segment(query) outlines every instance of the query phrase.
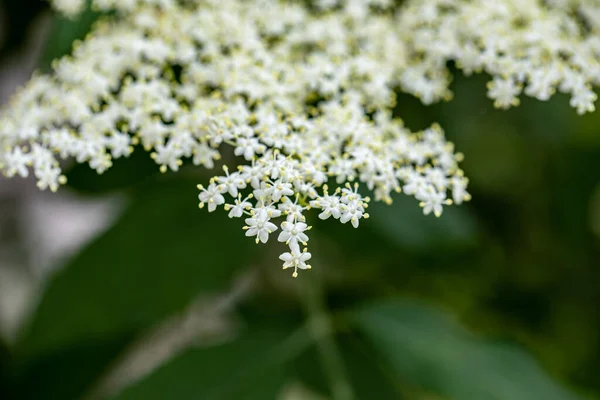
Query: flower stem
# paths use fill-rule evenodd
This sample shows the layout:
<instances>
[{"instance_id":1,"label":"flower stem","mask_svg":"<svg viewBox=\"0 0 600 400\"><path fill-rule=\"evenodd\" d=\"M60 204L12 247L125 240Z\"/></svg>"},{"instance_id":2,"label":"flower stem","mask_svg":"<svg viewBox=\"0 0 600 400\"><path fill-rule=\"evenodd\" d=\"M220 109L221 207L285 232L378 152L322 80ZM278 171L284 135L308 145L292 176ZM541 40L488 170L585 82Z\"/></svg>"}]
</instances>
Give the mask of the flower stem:
<instances>
[{"instance_id":1,"label":"flower stem","mask_svg":"<svg viewBox=\"0 0 600 400\"><path fill-rule=\"evenodd\" d=\"M334 337L334 333L333 324L324 301L324 292L321 283L320 277L316 276L317 274L311 272L310 274L303 274L300 281L301 291L301 297L307 316L307 321L309 329L314 338L321 361L331 387L331 392L333 400L350 400L354 399L352 388L346 374L344 364Z\"/></svg>"}]
</instances>

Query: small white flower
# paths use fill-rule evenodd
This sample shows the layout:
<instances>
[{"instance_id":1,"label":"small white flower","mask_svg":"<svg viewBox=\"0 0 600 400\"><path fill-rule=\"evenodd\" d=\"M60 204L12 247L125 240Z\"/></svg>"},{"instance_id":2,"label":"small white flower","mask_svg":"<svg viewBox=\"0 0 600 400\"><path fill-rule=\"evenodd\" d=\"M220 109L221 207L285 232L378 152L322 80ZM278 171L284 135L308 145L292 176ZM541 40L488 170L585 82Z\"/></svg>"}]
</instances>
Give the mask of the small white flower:
<instances>
[{"instance_id":1,"label":"small white flower","mask_svg":"<svg viewBox=\"0 0 600 400\"><path fill-rule=\"evenodd\" d=\"M361 198L360 194L358 194L358 183L354 183L354 189L350 183L346 183L345 187L341 189L341 193L342 193L341 199L342 203L347 203L354 200L360 200Z\"/></svg>"},{"instance_id":2,"label":"small white flower","mask_svg":"<svg viewBox=\"0 0 600 400\"><path fill-rule=\"evenodd\" d=\"M342 204L339 196L335 195L324 194L323 196L311 201L310 204L312 207L317 208L324 210L319 214L319 218L324 220L332 216L336 219L340 218L342 210L341 207Z\"/></svg>"},{"instance_id":3,"label":"small white flower","mask_svg":"<svg viewBox=\"0 0 600 400\"><path fill-rule=\"evenodd\" d=\"M129 156L133 152L133 148L131 145L131 139L129 135L116 131L114 131L112 135L107 139L107 145L111 150L112 157L116 158Z\"/></svg>"},{"instance_id":4,"label":"small white flower","mask_svg":"<svg viewBox=\"0 0 600 400\"><path fill-rule=\"evenodd\" d=\"M504 79L496 77L490 82L488 82L488 97L494 100L494 106L498 108L503 108L505 109L519 104L519 100L517 96L521 93L521 87L512 79Z\"/></svg>"},{"instance_id":5,"label":"small white flower","mask_svg":"<svg viewBox=\"0 0 600 400\"><path fill-rule=\"evenodd\" d=\"M426 177L426 180L435 186L438 190L442 191L446 191L449 184L449 181L446 175L446 172L440 168L428 168L425 173Z\"/></svg>"},{"instance_id":6,"label":"small white flower","mask_svg":"<svg viewBox=\"0 0 600 400\"><path fill-rule=\"evenodd\" d=\"M283 269L294 268L293 276L294 278L298 276L297 269L311 269L311 266L305 263L312 258L311 253L307 252L306 249L301 253L298 246L294 246L294 247L290 249L292 251L281 254L279 258L284 262Z\"/></svg>"},{"instance_id":7,"label":"small white flower","mask_svg":"<svg viewBox=\"0 0 600 400\"><path fill-rule=\"evenodd\" d=\"M199 195L199 201L200 199L199 207L203 209L204 204L208 204L208 211L212 212L220 205L225 203L225 199L219 190L215 183L211 183L206 189L200 185L197 187L202 191Z\"/></svg>"},{"instance_id":8,"label":"small white flower","mask_svg":"<svg viewBox=\"0 0 600 400\"><path fill-rule=\"evenodd\" d=\"M403 178L406 183L402 188L405 194L410 195L415 195L423 190L427 185L427 180L424 176L419 173L415 171L412 171Z\"/></svg>"},{"instance_id":9,"label":"small white flower","mask_svg":"<svg viewBox=\"0 0 600 400\"><path fill-rule=\"evenodd\" d=\"M61 175L61 170L56 167L46 166L46 167L35 170L35 175L38 180L37 185L39 189L44 190L48 187L52 192L56 192L60 184L64 184L66 182L66 178Z\"/></svg>"},{"instance_id":10,"label":"small white flower","mask_svg":"<svg viewBox=\"0 0 600 400\"><path fill-rule=\"evenodd\" d=\"M353 181L356 177L356 173L353 161L348 159L339 159L334 164L330 166L329 170L332 175L336 176L336 183L341 184L348 180Z\"/></svg>"},{"instance_id":11,"label":"small white flower","mask_svg":"<svg viewBox=\"0 0 600 400\"><path fill-rule=\"evenodd\" d=\"M236 147L233 153L237 156L243 155L248 162L254 158L255 154L259 154L263 153L266 149L264 145L259 143L258 139L255 138L239 137L236 143Z\"/></svg>"},{"instance_id":12,"label":"small white flower","mask_svg":"<svg viewBox=\"0 0 600 400\"><path fill-rule=\"evenodd\" d=\"M250 184L253 189L260 189L262 180L266 173L265 168L261 165L252 160L252 164L250 166L246 165L240 166L240 177Z\"/></svg>"},{"instance_id":13,"label":"small white flower","mask_svg":"<svg viewBox=\"0 0 600 400\"><path fill-rule=\"evenodd\" d=\"M85 0L51 0L52 6L58 11L62 13L71 18L75 18L79 13L81 13L85 6Z\"/></svg>"},{"instance_id":14,"label":"small white flower","mask_svg":"<svg viewBox=\"0 0 600 400\"><path fill-rule=\"evenodd\" d=\"M290 222L301 221L305 221L305 217L302 213L308 208L301 206L298 202L298 195L293 203L288 197L284 197L278 206L278 209L288 216L285 218Z\"/></svg>"},{"instance_id":15,"label":"small white flower","mask_svg":"<svg viewBox=\"0 0 600 400\"><path fill-rule=\"evenodd\" d=\"M260 242L265 243L268 241L269 235L278 229L276 225L270 222L269 216L265 213L259 213L250 218L245 219L246 227L244 227L246 230L246 236L251 237L256 235L256 243Z\"/></svg>"},{"instance_id":16,"label":"small white flower","mask_svg":"<svg viewBox=\"0 0 600 400\"><path fill-rule=\"evenodd\" d=\"M582 115L588 112L592 112L596 109L594 103L597 99L597 95L587 86L583 85L574 89L570 101L571 106L577 109L578 114Z\"/></svg>"},{"instance_id":17,"label":"small white flower","mask_svg":"<svg viewBox=\"0 0 600 400\"><path fill-rule=\"evenodd\" d=\"M16 174L24 178L29 177L29 167L32 163L32 159L31 154L23 152L22 148L17 146L10 152L5 153L4 158L4 162L6 165L6 176L10 178Z\"/></svg>"},{"instance_id":18,"label":"small white flower","mask_svg":"<svg viewBox=\"0 0 600 400\"><path fill-rule=\"evenodd\" d=\"M291 196L295 193L292 189L292 184L288 182L283 182L279 180L272 183L272 188L271 197L272 201L277 202L283 198L281 197L287 196Z\"/></svg>"},{"instance_id":19,"label":"small white flower","mask_svg":"<svg viewBox=\"0 0 600 400\"><path fill-rule=\"evenodd\" d=\"M311 199L317 198L318 194L313 183L309 182L302 182L299 180L295 180L294 182L294 186L296 190L299 194L304 195Z\"/></svg>"},{"instance_id":20,"label":"small white flower","mask_svg":"<svg viewBox=\"0 0 600 400\"><path fill-rule=\"evenodd\" d=\"M451 182L452 186L452 197L455 204L461 204L465 201L471 200L471 196L466 190L468 181L465 177L453 177Z\"/></svg>"},{"instance_id":21,"label":"small white flower","mask_svg":"<svg viewBox=\"0 0 600 400\"><path fill-rule=\"evenodd\" d=\"M271 200L274 189L274 188L270 182L266 181L261 181L260 183L260 187L253 190L253 194L257 199L270 200Z\"/></svg>"},{"instance_id":22,"label":"small white flower","mask_svg":"<svg viewBox=\"0 0 600 400\"><path fill-rule=\"evenodd\" d=\"M222 176L216 177L216 181L219 185L218 184L218 189L223 193L227 192L233 197L237 197L238 193L238 189L243 189L247 186L245 180L241 178L240 174L237 172L230 174L229 173L227 166L224 166L223 169L226 175Z\"/></svg>"},{"instance_id":23,"label":"small white flower","mask_svg":"<svg viewBox=\"0 0 600 400\"><path fill-rule=\"evenodd\" d=\"M264 174L270 176L271 179L274 180L278 179L280 175L284 172L286 168L287 162L286 158L282 155L277 150L270 153L265 154L261 161L263 168Z\"/></svg>"},{"instance_id":24,"label":"small white flower","mask_svg":"<svg viewBox=\"0 0 600 400\"><path fill-rule=\"evenodd\" d=\"M421 200L420 206L423 207L423 213L427 215L433 212L436 217L440 217L443 211L443 205L448 205L452 204L452 200L446 199L446 192L444 191L439 192L432 186L428 186L425 190L421 191L418 198Z\"/></svg>"},{"instance_id":25,"label":"small white flower","mask_svg":"<svg viewBox=\"0 0 600 400\"><path fill-rule=\"evenodd\" d=\"M241 198L241 194L238 194L238 198L236 198L233 205L226 204L225 209L230 211L228 215L229 218L238 218L243 215L244 211L252 209L252 204L248 200L252 198L252 193L246 198L242 200Z\"/></svg>"},{"instance_id":26,"label":"small white flower","mask_svg":"<svg viewBox=\"0 0 600 400\"><path fill-rule=\"evenodd\" d=\"M309 238L304 232L309 229L308 225L302 222L293 223L293 222L284 221L281 225L282 232L280 232L278 239L279 242L284 242L289 245L292 246L299 242L305 245Z\"/></svg>"},{"instance_id":27,"label":"small white flower","mask_svg":"<svg viewBox=\"0 0 600 400\"><path fill-rule=\"evenodd\" d=\"M205 144L197 144L193 150L193 165L201 165L211 170L214 166L214 160L220 159L221 155L217 150L211 148Z\"/></svg>"},{"instance_id":28,"label":"small white flower","mask_svg":"<svg viewBox=\"0 0 600 400\"><path fill-rule=\"evenodd\" d=\"M180 148L176 147L174 142L170 142L166 145L160 145L156 146L156 153L153 153L153 157L157 164L161 165L161 172L166 172L167 167L174 171L178 171L180 166L182 165L181 156L182 158L183 153Z\"/></svg>"},{"instance_id":29,"label":"small white flower","mask_svg":"<svg viewBox=\"0 0 600 400\"><path fill-rule=\"evenodd\" d=\"M352 200L347 203L341 205L342 212L340 218L340 222L344 223L351 222L354 228L357 228L359 225L359 220L364 217L368 215L364 213L364 203L359 200Z\"/></svg>"}]
</instances>

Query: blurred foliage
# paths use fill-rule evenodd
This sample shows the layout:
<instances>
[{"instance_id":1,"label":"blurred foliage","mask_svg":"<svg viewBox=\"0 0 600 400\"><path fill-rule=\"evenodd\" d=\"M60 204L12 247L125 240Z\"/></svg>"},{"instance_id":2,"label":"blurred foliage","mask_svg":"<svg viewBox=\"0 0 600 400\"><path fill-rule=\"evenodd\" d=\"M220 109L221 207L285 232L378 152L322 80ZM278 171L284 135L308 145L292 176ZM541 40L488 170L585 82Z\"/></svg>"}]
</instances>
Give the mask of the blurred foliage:
<instances>
[{"instance_id":1,"label":"blurred foliage","mask_svg":"<svg viewBox=\"0 0 600 400\"><path fill-rule=\"evenodd\" d=\"M18 51L25 41L28 33L32 27L38 20L37 18L41 12L48 8L48 2L37 0L0 0L0 8L3 12L5 17L2 21L6 24L0 27L0 35L5 39L0 42L0 61L6 56L16 51Z\"/></svg>"},{"instance_id":2,"label":"blurred foliage","mask_svg":"<svg viewBox=\"0 0 600 400\"><path fill-rule=\"evenodd\" d=\"M405 196L399 196L391 206L380 203L370 204L369 213L374 221L372 228L378 230L380 235L392 245L396 245L410 251L418 253L427 252L428 249L435 248L441 251L463 251L476 245L479 233L477 223L469 214L466 209L457 207L449 207L445 210L443 219L437 219L431 218L415 211L415 201Z\"/></svg>"},{"instance_id":3,"label":"blurred foliage","mask_svg":"<svg viewBox=\"0 0 600 400\"><path fill-rule=\"evenodd\" d=\"M149 154L141 149L137 149L128 158L121 158L113 161L114 168L111 168L104 172L101 177L86 164L76 164L68 171L67 176L69 187L82 194L90 195L103 194L110 192L129 189L141 184L155 175L159 174L156 163L150 158Z\"/></svg>"},{"instance_id":4,"label":"blurred foliage","mask_svg":"<svg viewBox=\"0 0 600 400\"><path fill-rule=\"evenodd\" d=\"M139 188L128 208L114 226L75 257L56 275L47 288L36 315L19 346L27 354L53 350L71 342L83 342L146 327L183 309L198 294L218 291L228 287L234 276L235 271L251 261L251 255L258 247L241 235L230 234L240 229L238 220L220 219L221 215L198 212L196 204L197 192L194 181L183 179L165 179L164 183L157 179L149 185ZM237 250L219 255L224 242Z\"/></svg>"},{"instance_id":5,"label":"blurred foliage","mask_svg":"<svg viewBox=\"0 0 600 400\"><path fill-rule=\"evenodd\" d=\"M82 40L90 30L98 15L89 6L75 19L71 19L59 14L54 15L50 32L45 46L45 50L40 60L40 68L43 70L48 70L53 60L70 53L75 41ZM85 0L87 1L89 5L89 0Z\"/></svg>"},{"instance_id":6,"label":"blurred foliage","mask_svg":"<svg viewBox=\"0 0 600 400\"><path fill-rule=\"evenodd\" d=\"M288 316L276 319L262 319L258 316L253 316L238 336L229 343L206 348L191 349L171 361L149 376L117 396L115 400L154 399L204 399L209 400L230 399L251 400L274 399L284 386L292 371L289 361L293 360L307 348L309 343L309 336L306 330L299 326L299 321Z\"/></svg>"},{"instance_id":7,"label":"blurred foliage","mask_svg":"<svg viewBox=\"0 0 600 400\"><path fill-rule=\"evenodd\" d=\"M372 344L374 348L386 356L391 367L400 379L407 380L416 385L456 400L485 399L510 399L514 400L545 399L573 399L577 398L550 381L532 359L512 346L496 343L486 343L478 340L450 321L441 313L419 305L396 301L365 306L354 314L353 318L360 330Z\"/></svg>"},{"instance_id":8,"label":"blurred foliage","mask_svg":"<svg viewBox=\"0 0 600 400\"><path fill-rule=\"evenodd\" d=\"M377 354L368 349L353 335L347 334L339 334L336 338L347 373L348 379L351 383L356 399L405 399L402 390L408 390L400 387L399 382L394 375L390 374L381 363ZM313 346L295 361L297 377L310 389L325 396L331 396L330 385L326 378L326 374L321 364L316 346Z\"/></svg>"},{"instance_id":9,"label":"blurred foliage","mask_svg":"<svg viewBox=\"0 0 600 400\"><path fill-rule=\"evenodd\" d=\"M77 399L89 391L109 365L112 365L118 356L134 338L134 335L128 332L122 332L118 335L80 343L71 342L52 352L40 353L26 363L18 354L14 354L10 369L5 377L4 390L8 393L1 399L21 399L26 400L49 399Z\"/></svg>"},{"instance_id":10,"label":"blurred foliage","mask_svg":"<svg viewBox=\"0 0 600 400\"><path fill-rule=\"evenodd\" d=\"M229 220L223 212L211 214L197 209L196 183L207 181L209 176L192 167L164 177L140 149L102 176L94 175L87 166L76 166L68 173L71 190L92 195L121 191L131 199L128 207L114 226L83 249L51 279L18 344L0 353L0 394L2 399L80 399L107 374L126 348L166 318L183 310L196 297L228 292L239 275L251 269L258 275L253 294L240 300L237 309L242 324L230 340L218 345L202 344L184 351L115 397L119 399L188 398L217 399L270 399L291 383L298 383L321 395L332 396L331 365L346 377L356 398L427 400L438 399L576 399L579 393L596 399L600 393L600 315L597 311L600 306L600 113L578 117L560 96L547 103L525 99L519 109L496 111L485 95L485 76L455 77L453 101L426 108L409 96L399 96L398 113L411 129L420 129L437 120L465 157L464 167L474 201L445 211L442 218L424 217L416 203L398 195L391 207L372 204L370 216L357 230L333 221L312 220L313 271L303 273L295 280L280 271L276 253L270 246L256 246L242 235L241 222ZM79 24L56 19L44 63L69 51L70 40L84 36L94 15ZM306 309L307 295L300 287L318 282L316 292L323 300L317 313ZM324 318L333 330L311 335L310 326ZM474 333L468 332L445 314L451 314ZM340 357L336 362L327 361L327 354Z\"/></svg>"}]
</instances>

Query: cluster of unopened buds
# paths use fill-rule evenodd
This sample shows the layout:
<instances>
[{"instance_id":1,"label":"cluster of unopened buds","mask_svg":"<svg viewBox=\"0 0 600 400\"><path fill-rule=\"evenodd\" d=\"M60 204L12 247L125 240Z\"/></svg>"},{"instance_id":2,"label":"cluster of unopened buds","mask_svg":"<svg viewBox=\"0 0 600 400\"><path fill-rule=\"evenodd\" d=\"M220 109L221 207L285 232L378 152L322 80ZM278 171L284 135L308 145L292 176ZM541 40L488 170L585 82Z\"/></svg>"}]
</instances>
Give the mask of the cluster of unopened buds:
<instances>
[{"instance_id":1,"label":"cluster of unopened buds","mask_svg":"<svg viewBox=\"0 0 600 400\"><path fill-rule=\"evenodd\" d=\"M72 159L102 173L112 166L113 159L129 156L137 145L150 153L162 172L177 171L187 163L212 169L229 148L240 164L199 187L200 206L214 212L220 206L233 218L244 218L246 235L263 244L273 235L289 247L280 257L285 269L308 269L311 255L307 250L309 209L315 209L321 219L333 218L358 228L370 201L363 193L370 193L375 201L392 202L392 195L399 192L416 197L425 214L441 215L445 206L469 201L468 180L458 165L463 157L445 137L437 123L420 132L410 132L396 115L396 91L416 95L424 104L450 98L451 64L464 73L485 72L492 76L487 93L499 109L518 105L521 93L546 101L557 91L567 92L577 113L593 112L597 96L592 89L600 83L600 7L595 0L409 0L402 2L384 0L90 0L94 9L104 13L84 41L78 42L72 54L54 62L52 75L35 75L0 115L0 170L6 177L35 175L39 188L55 191L66 182L59 160ZM75 19L88 2L83 0L50 0L57 10Z\"/></svg>"}]
</instances>

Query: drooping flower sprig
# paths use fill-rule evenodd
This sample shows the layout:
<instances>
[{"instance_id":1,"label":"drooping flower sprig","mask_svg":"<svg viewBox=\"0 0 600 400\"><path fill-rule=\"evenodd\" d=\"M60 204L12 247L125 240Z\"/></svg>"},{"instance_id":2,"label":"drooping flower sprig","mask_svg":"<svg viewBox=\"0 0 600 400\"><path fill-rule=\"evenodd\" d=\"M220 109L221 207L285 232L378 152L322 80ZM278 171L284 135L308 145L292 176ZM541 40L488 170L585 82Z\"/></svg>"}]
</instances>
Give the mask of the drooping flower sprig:
<instances>
[{"instance_id":1,"label":"drooping flower sprig","mask_svg":"<svg viewBox=\"0 0 600 400\"><path fill-rule=\"evenodd\" d=\"M452 61L466 73L485 71L493 76L488 93L499 108L517 104L519 92L545 100L558 88L572 95L571 105L581 112L592 111L596 95L590 88L599 82L598 8L590 1L457 1L437 0L397 2L390 0L92 0L93 8L114 12L100 19L89 36L74 46L73 54L56 61L51 75L35 75L0 116L0 168L7 177L35 175L39 188L55 190L66 181L58 160L71 157L101 173L112 166L112 160L130 155L136 145L148 150L162 172L178 170L186 159L195 165L213 169L225 148L231 148L238 162L199 187L199 204L212 212L221 207L232 218L243 218L245 234L264 244L272 237L288 246L280 257L286 269L308 269L311 255L308 251L310 208L322 219L332 218L356 227L368 216L369 191L376 201L392 202L392 194L401 191L416 198L426 214L441 215L444 206L469 200L467 181L458 165L462 158L436 124L421 132L410 132L394 114L396 90L416 94L425 104L450 97L448 62ZM57 9L74 18L87 2L80 0L51 0Z\"/></svg>"}]
</instances>

